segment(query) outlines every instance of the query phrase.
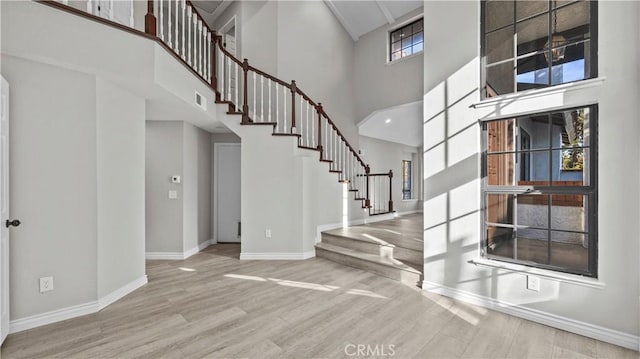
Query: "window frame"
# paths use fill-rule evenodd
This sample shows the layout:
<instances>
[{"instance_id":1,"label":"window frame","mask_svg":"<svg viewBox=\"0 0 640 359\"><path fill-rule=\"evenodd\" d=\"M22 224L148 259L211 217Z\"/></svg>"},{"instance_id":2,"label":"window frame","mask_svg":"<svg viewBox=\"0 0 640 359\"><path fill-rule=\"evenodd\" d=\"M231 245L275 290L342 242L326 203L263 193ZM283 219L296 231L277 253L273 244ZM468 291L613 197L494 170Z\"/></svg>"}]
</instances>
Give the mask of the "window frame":
<instances>
[{"instance_id":1,"label":"window frame","mask_svg":"<svg viewBox=\"0 0 640 359\"><path fill-rule=\"evenodd\" d=\"M481 100L489 99L498 96L519 93L530 89L518 91L517 86L517 62L523 55L518 56L516 48L518 43L514 43L514 52L509 59L496 62L496 63L513 63L514 67L514 74L513 78L514 86L514 91L507 93L491 96L487 96L487 76L486 35L486 24L485 20L487 0L481 0L480 11L480 78L481 90L480 92ZM589 47L590 61L590 73L588 77L578 80L564 82L556 84L552 84L552 71L553 63L549 60L549 86L540 87L546 89L565 84L579 82L598 78L598 0L585 0L589 3L590 29ZM519 20L517 18L517 4L518 0L509 0L514 4L513 15L513 19L510 25L504 25L491 31L495 31L509 27L514 25L514 35L517 30L516 24L523 22L541 15L545 13L549 13L549 20L554 10L555 11L575 4L581 0L571 1L556 7L552 9L552 2L556 0L548 0L549 7L547 11L543 12L539 12L525 17ZM552 22L549 21L549 39L551 39L552 31Z\"/></svg>"},{"instance_id":2,"label":"window frame","mask_svg":"<svg viewBox=\"0 0 640 359\"><path fill-rule=\"evenodd\" d=\"M412 186L413 180L412 182L413 171L412 167L413 165L412 160L402 160L401 172L402 190L402 200L409 200L413 199L413 193L412 189L413 185ZM405 172L405 168L408 168L408 177ZM405 163L408 163L408 167L405 167ZM405 196L408 192L408 198ZM405 181L405 177L409 178ZM408 188L404 185L408 184Z\"/></svg>"},{"instance_id":3,"label":"window frame","mask_svg":"<svg viewBox=\"0 0 640 359\"><path fill-rule=\"evenodd\" d=\"M504 116L479 120L482 150L481 157L481 196L480 200L481 208L481 228L480 257L485 259L543 269L557 272L581 275L588 277L598 278L598 150L598 129L599 115L597 103L580 106L575 106L559 109L536 111L509 116ZM516 127L518 118L533 116L549 115L561 112L575 110L589 108L589 137L590 143L582 145L589 148L589 184L581 186L555 186L551 183L545 186L528 186L518 185L512 186L488 185L488 123L513 119ZM532 193L550 196L557 195L584 195L588 202L588 213L585 213L585 217L588 221L587 231L588 239L588 267L586 271L540 263L520 260L489 254L489 245L487 231L488 226L487 213L487 203L486 198L487 194L530 194ZM514 149L515 159L519 155L518 151L519 139L514 137ZM550 142L548 149L552 154L555 149ZM552 231L550 222L546 231ZM553 207L549 204L549 210ZM514 164L514 168L519 165Z\"/></svg>"},{"instance_id":4,"label":"window frame","mask_svg":"<svg viewBox=\"0 0 640 359\"><path fill-rule=\"evenodd\" d=\"M391 28L387 31L387 40L386 59L386 63L389 64L396 63L424 52L424 15L420 14L405 21L395 27ZM418 52L412 52L410 55L402 56L394 60L393 55L394 51L392 51L393 47L393 40L392 36L394 32L398 31L405 27L410 26L420 21L423 21L423 27L421 31L423 35L422 46L422 50ZM402 45L399 51L402 52ZM413 32L412 36L416 34Z\"/></svg>"}]
</instances>

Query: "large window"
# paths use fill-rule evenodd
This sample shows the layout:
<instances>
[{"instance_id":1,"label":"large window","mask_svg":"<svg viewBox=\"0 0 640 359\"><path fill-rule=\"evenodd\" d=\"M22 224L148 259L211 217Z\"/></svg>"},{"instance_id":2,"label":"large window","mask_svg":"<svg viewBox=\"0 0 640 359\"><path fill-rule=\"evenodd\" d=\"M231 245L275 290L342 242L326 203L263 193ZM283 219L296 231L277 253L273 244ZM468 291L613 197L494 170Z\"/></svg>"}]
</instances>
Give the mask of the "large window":
<instances>
[{"instance_id":1,"label":"large window","mask_svg":"<svg viewBox=\"0 0 640 359\"><path fill-rule=\"evenodd\" d=\"M407 56L424 51L423 50L423 19L420 19L409 24L390 32L390 45L389 60L394 61Z\"/></svg>"},{"instance_id":2,"label":"large window","mask_svg":"<svg viewBox=\"0 0 640 359\"><path fill-rule=\"evenodd\" d=\"M596 146L596 106L585 107L490 121L482 123L485 150L483 154L483 224L484 242L482 254L488 258L583 275L596 276L597 245Z\"/></svg>"},{"instance_id":3,"label":"large window","mask_svg":"<svg viewBox=\"0 0 640 359\"><path fill-rule=\"evenodd\" d=\"M403 160L402 163L402 199L407 200L412 199L412 161L407 160Z\"/></svg>"},{"instance_id":4,"label":"large window","mask_svg":"<svg viewBox=\"0 0 640 359\"><path fill-rule=\"evenodd\" d=\"M590 78L597 77L597 56L596 37L597 1L519 1L487 0L482 2L483 97L491 97L536 88L546 87Z\"/></svg>"}]
</instances>

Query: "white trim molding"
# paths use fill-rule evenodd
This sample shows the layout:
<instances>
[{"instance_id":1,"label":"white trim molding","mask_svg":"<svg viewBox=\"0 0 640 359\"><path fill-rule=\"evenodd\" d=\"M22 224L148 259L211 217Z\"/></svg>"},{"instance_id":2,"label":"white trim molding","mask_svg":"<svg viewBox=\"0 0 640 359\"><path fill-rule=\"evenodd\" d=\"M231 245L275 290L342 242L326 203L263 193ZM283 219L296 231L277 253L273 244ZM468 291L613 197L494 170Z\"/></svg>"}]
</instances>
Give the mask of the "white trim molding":
<instances>
[{"instance_id":1,"label":"white trim molding","mask_svg":"<svg viewBox=\"0 0 640 359\"><path fill-rule=\"evenodd\" d=\"M296 253L272 252L260 252L248 253L244 252L240 254L240 260L303 260L315 257L315 249L313 250L304 252Z\"/></svg>"},{"instance_id":2,"label":"white trim molding","mask_svg":"<svg viewBox=\"0 0 640 359\"><path fill-rule=\"evenodd\" d=\"M60 309L10 321L10 334L38 327L57 322L97 312L98 305L98 301L94 301Z\"/></svg>"},{"instance_id":3,"label":"white trim molding","mask_svg":"<svg viewBox=\"0 0 640 359\"><path fill-rule=\"evenodd\" d=\"M148 260L183 260L184 258L184 253L182 252L146 252L145 255L145 259Z\"/></svg>"},{"instance_id":4,"label":"white trim molding","mask_svg":"<svg viewBox=\"0 0 640 359\"><path fill-rule=\"evenodd\" d=\"M144 285L148 282L147 276L145 275L95 301L84 303L43 313L10 321L10 333L15 333L50 324L97 312L127 295Z\"/></svg>"},{"instance_id":5,"label":"white trim molding","mask_svg":"<svg viewBox=\"0 0 640 359\"><path fill-rule=\"evenodd\" d=\"M146 275L143 276L108 294L103 297L98 299L97 304L97 311L101 310L120 299L148 283L148 279Z\"/></svg>"},{"instance_id":6,"label":"white trim molding","mask_svg":"<svg viewBox=\"0 0 640 359\"><path fill-rule=\"evenodd\" d=\"M640 337L638 336L576 320L518 305L454 288L447 287L440 284L423 280L422 290L445 296L475 305L546 325L627 348L638 351L640 347Z\"/></svg>"},{"instance_id":7,"label":"white trim molding","mask_svg":"<svg viewBox=\"0 0 640 359\"><path fill-rule=\"evenodd\" d=\"M184 260L198 253L209 246L213 243L215 243L216 240L210 239L206 241L199 244L195 247L183 252L145 252L145 260Z\"/></svg>"}]
</instances>

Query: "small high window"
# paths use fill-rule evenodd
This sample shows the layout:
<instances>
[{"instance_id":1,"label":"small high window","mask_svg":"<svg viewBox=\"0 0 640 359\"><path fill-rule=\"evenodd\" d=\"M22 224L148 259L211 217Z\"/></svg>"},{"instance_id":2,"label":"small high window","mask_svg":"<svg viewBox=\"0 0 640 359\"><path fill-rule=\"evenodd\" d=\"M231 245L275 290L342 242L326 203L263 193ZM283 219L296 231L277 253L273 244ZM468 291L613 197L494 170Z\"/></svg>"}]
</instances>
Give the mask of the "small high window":
<instances>
[{"instance_id":1,"label":"small high window","mask_svg":"<svg viewBox=\"0 0 640 359\"><path fill-rule=\"evenodd\" d=\"M424 48L423 41L423 19L420 19L390 32L390 45L389 60L394 61L416 53L422 52Z\"/></svg>"},{"instance_id":2,"label":"small high window","mask_svg":"<svg viewBox=\"0 0 640 359\"><path fill-rule=\"evenodd\" d=\"M545 87L597 77L597 56L596 37L597 2L584 0L576 1L519 1L487 0L482 2L482 28L483 98L491 97L531 89Z\"/></svg>"},{"instance_id":3,"label":"small high window","mask_svg":"<svg viewBox=\"0 0 640 359\"><path fill-rule=\"evenodd\" d=\"M486 258L595 277L597 273L597 247L596 122L596 105L484 122L482 126L485 149L483 156L483 239L482 253Z\"/></svg>"},{"instance_id":4,"label":"small high window","mask_svg":"<svg viewBox=\"0 0 640 359\"><path fill-rule=\"evenodd\" d=\"M403 160L402 163L402 199L407 200L412 199L412 161L407 160Z\"/></svg>"}]
</instances>

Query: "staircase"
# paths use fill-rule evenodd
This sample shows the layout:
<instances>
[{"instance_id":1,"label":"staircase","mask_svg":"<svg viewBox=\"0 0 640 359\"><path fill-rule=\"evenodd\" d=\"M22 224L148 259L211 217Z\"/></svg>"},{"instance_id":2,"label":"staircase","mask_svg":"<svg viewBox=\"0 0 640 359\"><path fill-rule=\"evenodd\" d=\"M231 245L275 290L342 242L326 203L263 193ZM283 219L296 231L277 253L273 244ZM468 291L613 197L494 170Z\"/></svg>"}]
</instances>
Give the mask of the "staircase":
<instances>
[{"instance_id":1,"label":"staircase","mask_svg":"<svg viewBox=\"0 0 640 359\"><path fill-rule=\"evenodd\" d=\"M300 150L318 152L320 162L327 164L329 172L337 175L338 182L346 184L353 198L370 216L393 213L392 185L393 171L373 173L328 115L321 103L313 100L299 88L295 81L285 82L250 65L247 59L241 61L225 49L222 37L210 28L189 0L171 0L159 1L149 0L145 20L145 32L91 14L92 6L87 5L87 12L69 5L65 2L43 1L47 5L129 32L152 39L161 45L215 93L215 103L224 106L227 115L236 116L241 126L258 126L271 128L270 134L274 137L294 137ZM421 281L422 245L401 236L390 236L383 227L364 226L330 231L322 233L322 242L316 246L317 255L347 265L354 266L413 285Z\"/></svg>"},{"instance_id":2,"label":"staircase","mask_svg":"<svg viewBox=\"0 0 640 359\"><path fill-rule=\"evenodd\" d=\"M388 220L365 225L326 231L321 234L321 243L316 244L316 255L335 262L361 269L390 278L411 286L420 286L422 281L423 246L422 235L420 231L422 222L421 215L411 215L396 219Z\"/></svg>"}]
</instances>

